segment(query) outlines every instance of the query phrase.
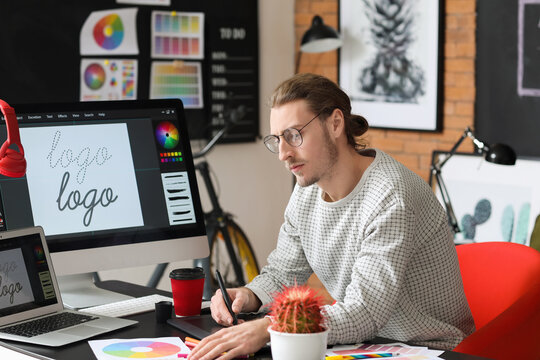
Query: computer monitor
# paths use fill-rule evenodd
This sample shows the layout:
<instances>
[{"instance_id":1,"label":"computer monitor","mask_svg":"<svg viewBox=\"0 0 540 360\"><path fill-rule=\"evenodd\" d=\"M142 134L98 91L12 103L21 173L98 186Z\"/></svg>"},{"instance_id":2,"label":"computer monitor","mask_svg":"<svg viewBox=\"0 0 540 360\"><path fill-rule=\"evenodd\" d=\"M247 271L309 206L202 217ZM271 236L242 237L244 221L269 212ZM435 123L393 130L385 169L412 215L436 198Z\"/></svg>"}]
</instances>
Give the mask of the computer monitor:
<instances>
[{"instance_id":1,"label":"computer monitor","mask_svg":"<svg viewBox=\"0 0 540 360\"><path fill-rule=\"evenodd\" d=\"M60 277L61 294L66 305L72 308L79 308L115 301L118 297L104 297L93 284L91 273L96 271L163 263L206 257L209 252L203 215L182 102L173 99L52 104L12 105L16 112L27 165L27 174L21 178L0 177L0 230L18 229L36 225L42 226L45 232L55 271ZM6 126L4 120L0 125L0 142L6 140Z\"/></svg>"}]
</instances>

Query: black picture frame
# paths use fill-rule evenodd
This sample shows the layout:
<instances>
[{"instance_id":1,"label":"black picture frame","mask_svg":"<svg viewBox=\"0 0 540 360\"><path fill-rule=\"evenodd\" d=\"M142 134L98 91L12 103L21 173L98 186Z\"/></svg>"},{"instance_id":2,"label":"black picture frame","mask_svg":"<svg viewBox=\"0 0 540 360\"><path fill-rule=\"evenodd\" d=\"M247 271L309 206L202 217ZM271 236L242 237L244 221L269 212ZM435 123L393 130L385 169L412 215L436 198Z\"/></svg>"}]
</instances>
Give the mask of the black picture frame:
<instances>
[{"instance_id":1,"label":"black picture frame","mask_svg":"<svg viewBox=\"0 0 540 360\"><path fill-rule=\"evenodd\" d=\"M343 45L339 52L339 85L349 94L353 108L353 112L365 116L373 128L434 132L442 131L444 40L444 0L435 1L431 0L405 1L401 7L386 0L339 0L339 22L340 32L343 38Z\"/></svg>"}]
</instances>

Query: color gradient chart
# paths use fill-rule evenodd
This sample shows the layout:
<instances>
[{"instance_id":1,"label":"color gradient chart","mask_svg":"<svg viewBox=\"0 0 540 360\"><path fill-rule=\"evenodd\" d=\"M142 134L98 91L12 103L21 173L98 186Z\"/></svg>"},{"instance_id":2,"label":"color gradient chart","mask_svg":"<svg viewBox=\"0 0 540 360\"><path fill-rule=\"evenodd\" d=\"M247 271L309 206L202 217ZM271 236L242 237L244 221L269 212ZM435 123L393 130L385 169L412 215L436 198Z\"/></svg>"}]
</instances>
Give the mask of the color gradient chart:
<instances>
[{"instance_id":1,"label":"color gradient chart","mask_svg":"<svg viewBox=\"0 0 540 360\"><path fill-rule=\"evenodd\" d=\"M173 62L153 62L151 72L150 95L150 99L178 98L182 100L185 108L203 108L202 85L201 64L196 62L187 62L175 61Z\"/></svg>"},{"instance_id":2,"label":"color gradient chart","mask_svg":"<svg viewBox=\"0 0 540 360\"><path fill-rule=\"evenodd\" d=\"M173 12L155 11L152 14L152 57L159 58L173 58L202 59L204 55L204 13Z\"/></svg>"},{"instance_id":3,"label":"color gradient chart","mask_svg":"<svg viewBox=\"0 0 540 360\"><path fill-rule=\"evenodd\" d=\"M136 98L137 60L123 59L82 59L81 63L80 98L81 101L113 100L132 100Z\"/></svg>"},{"instance_id":4,"label":"color gradient chart","mask_svg":"<svg viewBox=\"0 0 540 360\"><path fill-rule=\"evenodd\" d=\"M99 340L89 341L89 344L98 360L118 360L123 358L152 359L156 360L165 359L171 359L178 358L178 354L184 354L186 357L190 352L186 345L178 338L172 337L166 337L162 338L119 339Z\"/></svg>"}]
</instances>

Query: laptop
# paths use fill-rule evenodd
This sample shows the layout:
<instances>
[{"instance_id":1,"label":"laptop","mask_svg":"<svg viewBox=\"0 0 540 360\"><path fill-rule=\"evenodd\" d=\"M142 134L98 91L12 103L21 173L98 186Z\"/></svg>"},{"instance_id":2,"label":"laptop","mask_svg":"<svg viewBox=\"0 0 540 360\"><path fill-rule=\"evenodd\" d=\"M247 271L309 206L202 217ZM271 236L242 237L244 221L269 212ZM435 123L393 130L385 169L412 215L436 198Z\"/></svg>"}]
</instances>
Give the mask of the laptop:
<instances>
[{"instance_id":1,"label":"laptop","mask_svg":"<svg viewBox=\"0 0 540 360\"><path fill-rule=\"evenodd\" d=\"M32 227L24 229L0 232L0 339L12 340L48 346L60 346L135 324L137 321L110 317L85 314L75 311L64 309L59 289L42 227Z\"/></svg>"}]
</instances>

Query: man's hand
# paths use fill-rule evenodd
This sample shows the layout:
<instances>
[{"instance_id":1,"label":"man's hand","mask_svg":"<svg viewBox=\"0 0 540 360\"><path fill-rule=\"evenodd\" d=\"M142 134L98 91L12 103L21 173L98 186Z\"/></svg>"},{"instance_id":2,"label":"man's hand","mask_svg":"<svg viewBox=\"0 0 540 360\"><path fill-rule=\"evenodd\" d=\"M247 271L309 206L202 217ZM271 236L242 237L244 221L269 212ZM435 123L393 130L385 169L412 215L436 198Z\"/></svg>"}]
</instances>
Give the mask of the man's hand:
<instances>
[{"instance_id":1,"label":"man's hand","mask_svg":"<svg viewBox=\"0 0 540 360\"><path fill-rule=\"evenodd\" d=\"M261 304L260 300L255 295L252 291L247 288L244 287L240 288L226 289L232 302L231 306L234 313L247 312L251 312L256 311L260 308ZM218 289L212 298L210 308L213 319L219 324L226 326L232 325L233 319L226 306L220 289Z\"/></svg>"},{"instance_id":2,"label":"man's hand","mask_svg":"<svg viewBox=\"0 0 540 360\"><path fill-rule=\"evenodd\" d=\"M233 359L237 356L242 355L251 354L257 351L270 341L270 337L267 329L270 324L269 318L264 318L242 323L238 325L223 329L203 339L192 351L187 360L210 360L214 359L223 360Z\"/></svg>"}]
</instances>

